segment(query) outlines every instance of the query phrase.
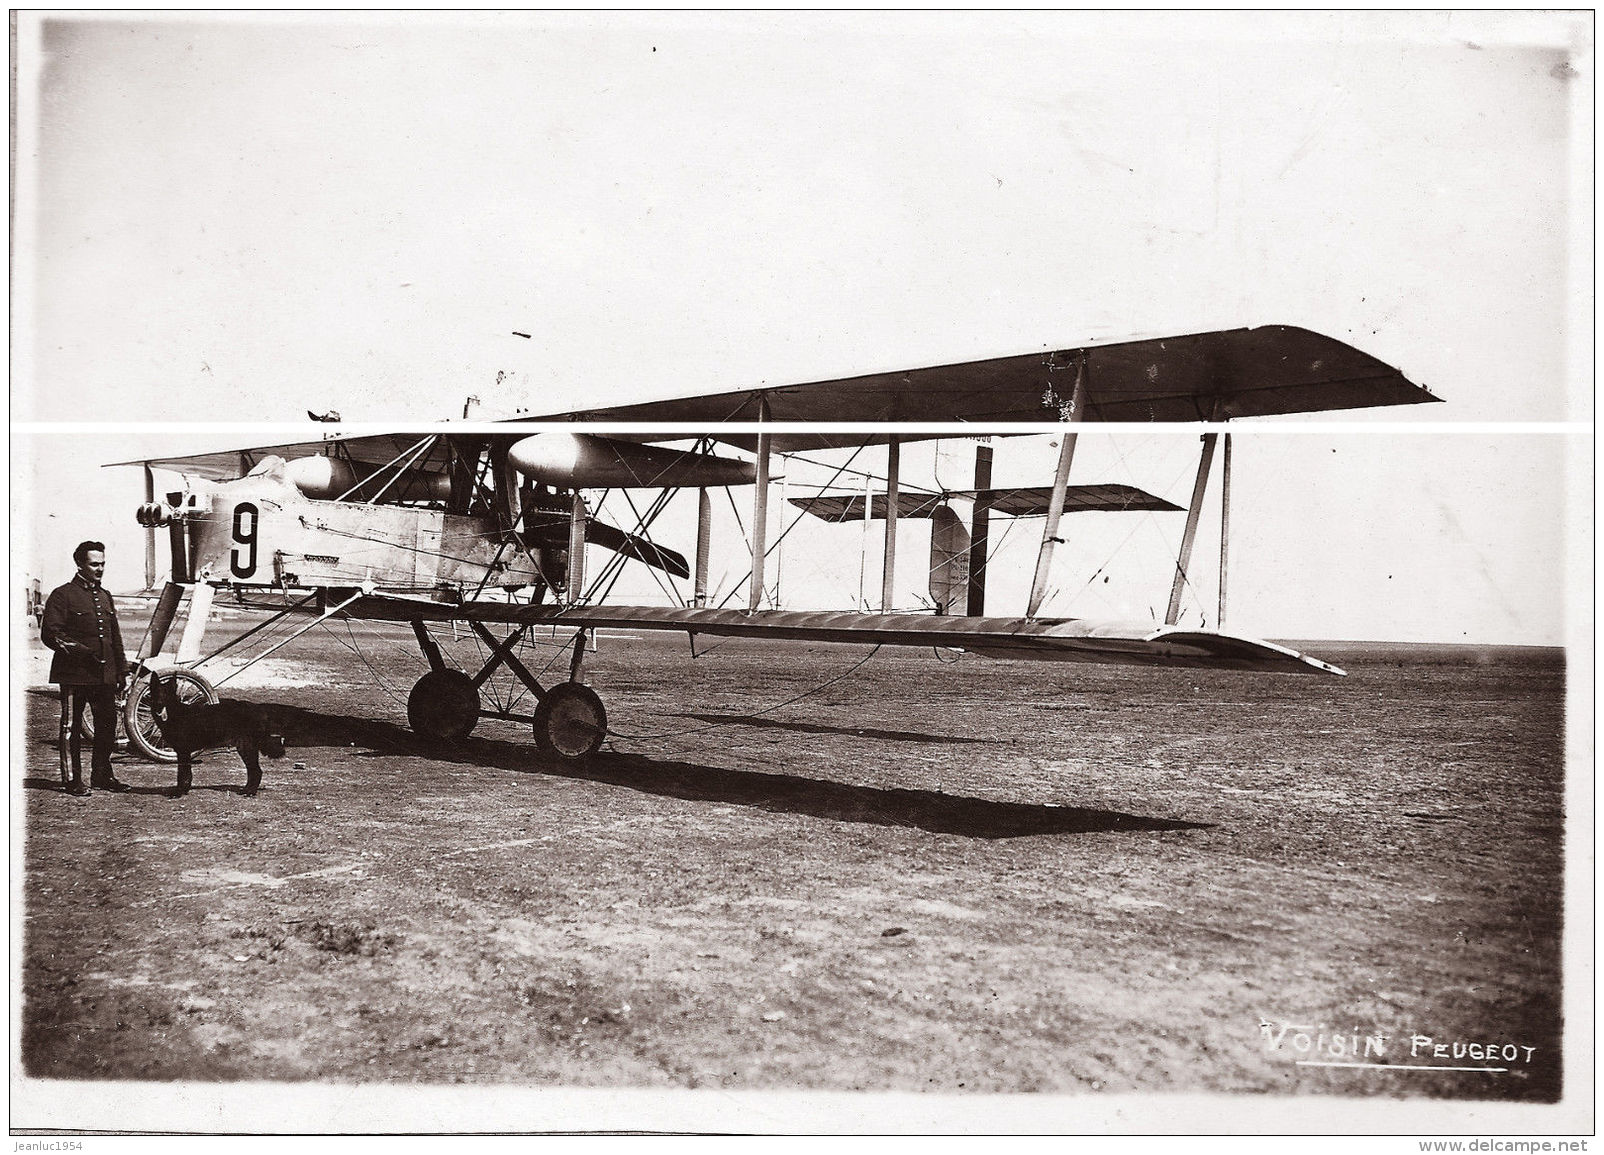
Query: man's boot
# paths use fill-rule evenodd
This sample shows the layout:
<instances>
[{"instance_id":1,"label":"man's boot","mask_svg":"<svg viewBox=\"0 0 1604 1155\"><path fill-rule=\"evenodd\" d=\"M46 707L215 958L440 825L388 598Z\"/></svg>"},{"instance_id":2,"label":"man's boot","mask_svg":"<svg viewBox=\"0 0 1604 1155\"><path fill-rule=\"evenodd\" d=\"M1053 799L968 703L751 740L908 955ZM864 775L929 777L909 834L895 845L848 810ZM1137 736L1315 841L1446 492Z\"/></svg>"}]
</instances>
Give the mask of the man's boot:
<instances>
[{"instance_id":1,"label":"man's boot","mask_svg":"<svg viewBox=\"0 0 1604 1155\"><path fill-rule=\"evenodd\" d=\"M58 746L59 754L59 771L61 783L64 790L70 790L75 779L81 778L81 771L75 775L72 756L73 720L71 691L63 687L61 697L61 711Z\"/></svg>"},{"instance_id":2,"label":"man's boot","mask_svg":"<svg viewBox=\"0 0 1604 1155\"><path fill-rule=\"evenodd\" d=\"M116 793L127 792L131 790L130 786L115 778L110 770L106 770L103 774L91 774L91 784L93 788L105 790Z\"/></svg>"},{"instance_id":3,"label":"man's boot","mask_svg":"<svg viewBox=\"0 0 1604 1155\"><path fill-rule=\"evenodd\" d=\"M92 760L91 786L116 793L127 792L132 788L115 778L111 762L116 722L115 715L107 710L106 726L97 725Z\"/></svg>"}]
</instances>

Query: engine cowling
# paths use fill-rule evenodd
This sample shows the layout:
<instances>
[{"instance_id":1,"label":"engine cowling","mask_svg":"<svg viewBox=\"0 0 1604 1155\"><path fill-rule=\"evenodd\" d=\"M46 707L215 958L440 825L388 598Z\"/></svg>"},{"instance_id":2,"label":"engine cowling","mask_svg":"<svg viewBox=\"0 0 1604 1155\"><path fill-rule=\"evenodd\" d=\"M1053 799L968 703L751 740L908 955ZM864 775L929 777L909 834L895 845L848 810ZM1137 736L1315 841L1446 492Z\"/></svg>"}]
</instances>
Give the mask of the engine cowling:
<instances>
[{"instance_id":1,"label":"engine cowling","mask_svg":"<svg viewBox=\"0 0 1604 1155\"><path fill-rule=\"evenodd\" d=\"M382 490L391 498L404 494L411 499L446 501L450 494L450 480L446 475L410 469L403 471L400 479L394 479L394 470L353 466L348 460L326 456L309 456L285 462L285 477L306 497L319 500L333 500L355 489L359 482L378 473L383 475L354 495L354 499L363 499Z\"/></svg>"},{"instance_id":2,"label":"engine cowling","mask_svg":"<svg viewBox=\"0 0 1604 1155\"><path fill-rule=\"evenodd\" d=\"M635 443L583 433L549 432L531 435L511 445L507 461L524 476L561 489L619 488L695 488L753 484L756 478L755 465L740 460Z\"/></svg>"},{"instance_id":3,"label":"engine cowling","mask_svg":"<svg viewBox=\"0 0 1604 1155\"><path fill-rule=\"evenodd\" d=\"M323 500L332 499L354 487L358 479L348 461L326 456L311 456L289 460L285 464L285 476L306 497Z\"/></svg>"}]
</instances>

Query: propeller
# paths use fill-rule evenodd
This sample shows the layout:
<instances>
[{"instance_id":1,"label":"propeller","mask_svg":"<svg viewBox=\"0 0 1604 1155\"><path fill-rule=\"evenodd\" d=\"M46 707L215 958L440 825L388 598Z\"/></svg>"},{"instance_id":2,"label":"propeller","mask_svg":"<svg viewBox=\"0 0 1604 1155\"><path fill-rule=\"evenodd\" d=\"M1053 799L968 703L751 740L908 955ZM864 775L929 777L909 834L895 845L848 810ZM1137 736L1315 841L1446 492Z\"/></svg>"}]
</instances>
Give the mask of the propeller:
<instances>
[{"instance_id":1,"label":"propeller","mask_svg":"<svg viewBox=\"0 0 1604 1155\"><path fill-rule=\"evenodd\" d=\"M643 537L629 533L591 516L587 520L586 537L588 541L681 578L690 577L690 567L685 557L676 551L655 544ZM526 509L524 515L525 536L527 543L546 548L567 548L570 516L565 502L562 508L543 508L538 505Z\"/></svg>"},{"instance_id":2,"label":"propeller","mask_svg":"<svg viewBox=\"0 0 1604 1155\"><path fill-rule=\"evenodd\" d=\"M586 530L587 540L681 578L690 577L690 568L684 556L675 551L657 545L641 537L627 533L607 523L590 518Z\"/></svg>"}]
</instances>

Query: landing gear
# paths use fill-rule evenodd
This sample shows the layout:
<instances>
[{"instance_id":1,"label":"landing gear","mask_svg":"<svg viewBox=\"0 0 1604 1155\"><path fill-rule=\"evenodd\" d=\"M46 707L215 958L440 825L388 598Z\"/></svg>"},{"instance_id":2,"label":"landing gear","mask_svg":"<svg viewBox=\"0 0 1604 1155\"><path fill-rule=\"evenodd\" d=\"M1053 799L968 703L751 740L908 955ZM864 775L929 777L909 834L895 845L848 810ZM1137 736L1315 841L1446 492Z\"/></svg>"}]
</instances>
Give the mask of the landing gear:
<instances>
[{"instance_id":1,"label":"landing gear","mask_svg":"<svg viewBox=\"0 0 1604 1155\"><path fill-rule=\"evenodd\" d=\"M569 761L579 761L589 757L599 749L607 735L606 711L600 697L586 685L572 681L555 684L535 709L533 727L536 744L542 751Z\"/></svg>"},{"instance_id":2,"label":"landing gear","mask_svg":"<svg viewBox=\"0 0 1604 1155\"><path fill-rule=\"evenodd\" d=\"M506 637L498 640L482 622L470 619L467 623L491 651L481 670L473 676L446 666L442 654L422 621L412 622L421 649L432 669L415 684L408 701L408 718L414 732L429 739L456 742L467 737L480 717L532 723L536 746L545 754L572 762L586 759L598 750L607 737L606 711L597 693L579 681L589 630L576 630L568 680L544 687L513 651L530 626L521 624ZM508 708L482 710L478 688L503 664L539 700L533 715L514 713Z\"/></svg>"},{"instance_id":3,"label":"landing gear","mask_svg":"<svg viewBox=\"0 0 1604 1155\"><path fill-rule=\"evenodd\" d=\"M172 763L177 761L177 753L166 745L152 710L153 696L152 673L146 672L137 677L132 684L123 708L123 722L130 741L144 756L154 761ZM205 677L191 670L179 668L157 672L163 677L175 680L178 698L186 704L217 703L219 698L215 689Z\"/></svg>"},{"instance_id":4,"label":"landing gear","mask_svg":"<svg viewBox=\"0 0 1604 1155\"><path fill-rule=\"evenodd\" d=\"M409 696L407 708L409 723L414 732L428 739L451 743L460 742L472 732L480 716L480 702L477 687L469 676L461 671L441 668L425 673L414 686Z\"/></svg>"}]
</instances>

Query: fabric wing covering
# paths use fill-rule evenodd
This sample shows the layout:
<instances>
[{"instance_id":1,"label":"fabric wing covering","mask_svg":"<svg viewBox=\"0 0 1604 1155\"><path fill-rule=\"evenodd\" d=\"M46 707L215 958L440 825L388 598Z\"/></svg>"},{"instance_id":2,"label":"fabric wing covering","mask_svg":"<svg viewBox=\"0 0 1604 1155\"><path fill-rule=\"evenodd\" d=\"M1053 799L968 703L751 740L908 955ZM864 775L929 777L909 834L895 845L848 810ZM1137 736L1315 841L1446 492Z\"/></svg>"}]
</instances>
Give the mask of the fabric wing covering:
<instances>
[{"instance_id":1,"label":"fabric wing covering","mask_svg":"<svg viewBox=\"0 0 1604 1155\"><path fill-rule=\"evenodd\" d=\"M1266 326L1074 348L823 381L754 388L609 407L532 415L509 422L616 422L700 425L719 442L754 450L756 434L719 434L714 427L725 422L887 423L1058 424L1067 420L1078 373L1086 376L1085 421L1194 422L1432 402L1441 400L1394 368L1341 341L1295 326ZM416 434L351 435L323 432L319 439L280 445L130 461L217 480L244 475L266 456L294 457L333 453L376 468L406 453ZM885 442L890 434L775 431L770 444L780 453ZM690 433L613 434L621 439L645 442L684 440ZM898 440L926 440L937 435L898 433Z\"/></svg>"},{"instance_id":2,"label":"fabric wing covering","mask_svg":"<svg viewBox=\"0 0 1604 1155\"><path fill-rule=\"evenodd\" d=\"M879 422L1058 423L1067 420L1078 372L1085 372L1087 403L1083 421L1196 422L1439 401L1396 369L1339 340L1292 326L1266 326L1050 351L956 364L535 416L526 420L703 423L742 421L875 423ZM789 437L779 432L773 446L779 451L863 443L862 435ZM718 438L748 448L755 436Z\"/></svg>"},{"instance_id":3,"label":"fabric wing covering","mask_svg":"<svg viewBox=\"0 0 1604 1155\"><path fill-rule=\"evenodd\" d=\"M344 457L356 463L378 469L404 457L420 443L421 435L415 433L346 435L331 433L314 440L241 449L233 448L211 452L110 463L107 468L144 464L206 479L222 481L245 476L267 457L279 457L288 460L311 456L326 455ZM441 467L432 463L420 463L419 469L436 473Z\"/></svg>"},{"instance_id":4,"label":"fabric wing covering","mask_svg":"<svg viewBox=\"0 0 1604 1155\"><path fill-rule=\"evenodd\" d=\"M950 647L1002 658L1108 664L1188 667L1343 675L1339 668L1278 644L1220 631L1083 619L1037 619L989 617L948 617L906 613L872 614L826 611L764 611L752 613L732 609L629 606L559 606L487 601L452 604L375 593L361 598L345 611L351 617L378 620L415 621L460 619L577 628L615 628L683 631L692 635L865 644Z\"/></svg>"}]
</instances>

